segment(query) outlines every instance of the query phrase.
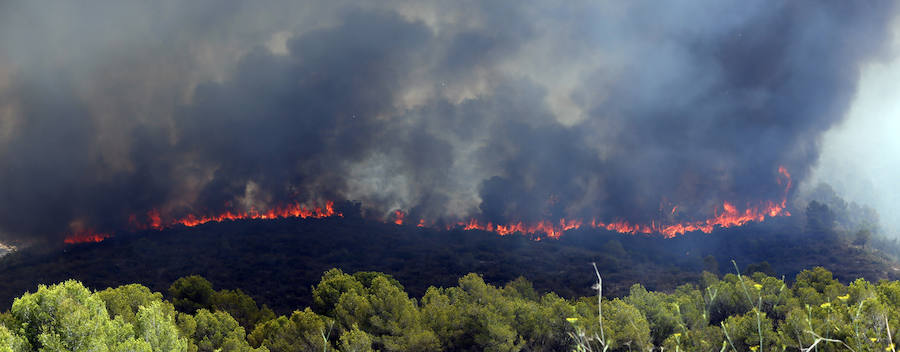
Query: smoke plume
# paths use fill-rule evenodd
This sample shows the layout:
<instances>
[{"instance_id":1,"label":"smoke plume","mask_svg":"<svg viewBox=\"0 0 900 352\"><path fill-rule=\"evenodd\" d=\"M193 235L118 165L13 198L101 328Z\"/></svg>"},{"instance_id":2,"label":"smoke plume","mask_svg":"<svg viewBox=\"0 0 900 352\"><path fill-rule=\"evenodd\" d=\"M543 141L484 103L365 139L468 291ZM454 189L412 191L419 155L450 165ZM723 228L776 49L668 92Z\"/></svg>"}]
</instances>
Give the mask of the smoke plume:
<instances>
[{"instance_id":1,"label":"smoke plume","mask_svg":"<svg viewBox=\"0 0 900 352\"><path fill-rule=\"evenodd\" d=\"M414 219L451 222L472 218L498 223L579 218L639 222L689 220L707 217L726 200L739 205L783 197L784 186L777 183L779 165L789 169L796 181L804 179L818 158L822 133L841 120L856 89L860 65L883 57L895 2L793 2L699 1L687 3L632 2L394 1L363 3L332 1L246 3L238 1L152 2L96 1L87 6L64 2L4 2L0 15L0 241L56 240L79 228L113 231L129 228L129 220L155 211L167 218L232 210L264 209L286 203L323 204L326 200L359 202L368 216L385 218L398 208Z\"/></svg>"}]
</instances>

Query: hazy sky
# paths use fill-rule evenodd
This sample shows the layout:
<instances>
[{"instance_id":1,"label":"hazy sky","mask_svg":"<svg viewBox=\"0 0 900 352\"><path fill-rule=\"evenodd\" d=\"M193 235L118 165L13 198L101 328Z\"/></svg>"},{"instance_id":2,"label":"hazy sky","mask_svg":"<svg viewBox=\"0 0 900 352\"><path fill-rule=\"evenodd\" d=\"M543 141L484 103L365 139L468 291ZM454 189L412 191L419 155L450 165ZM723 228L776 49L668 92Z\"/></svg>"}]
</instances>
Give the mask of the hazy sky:
<instances>
[{"instance_id":1,"label":"hazy sky","mask_svg":"<svg viewBox=\"0 0 900 352\"><path fill-rule=\"evenodd\" d=\"M813 185L820 181L830 183L846 200L868 205L878 210L883 228L895 234L900 234L900 58L896 57L900 46L900 21L894 20L893 58L866 64L862 70L857 95L844 121L825 134L820 162L807 185Z\"/></svg>"}]
</instances>

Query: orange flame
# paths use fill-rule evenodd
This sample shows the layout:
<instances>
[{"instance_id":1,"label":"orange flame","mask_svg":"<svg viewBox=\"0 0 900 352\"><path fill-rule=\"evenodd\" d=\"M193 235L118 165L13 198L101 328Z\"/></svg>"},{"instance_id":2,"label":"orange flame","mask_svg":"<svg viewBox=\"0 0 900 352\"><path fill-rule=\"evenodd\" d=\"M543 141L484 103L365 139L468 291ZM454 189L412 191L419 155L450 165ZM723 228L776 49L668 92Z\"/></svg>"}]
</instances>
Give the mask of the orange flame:
<instances>
[{"instance_id":1,"label":"orange flame","mask_svg":"<svg viewBox=\"0 0 900 352\"><path fill-rule=\"evenodd\" d=\"M73 244L93 242L100 242L107 238L111 237L111 234L107 233L96 232L90 229L85 230L76 231L70 234L64 239L64 243L69 244Z\"/></svg>"},{"instance_id":2,"label":"orange flame","mask_svg":"<svg viewBox=\"0 0 900 352\"><path fill-rule=\"evenodd\" d=\"M792 215L786 209L787 196L792 184L791 174L781 165L778 169L779 176L777 180L778 184L785 186L784 195L779 203L768 201L755 206L749 206L742 211L728 201L723 201L721 214L717 209L714 216L708 219L671 224L659 224L654 221L649 224L633 224L624 220L618 220L607 223L595 219L587 224L590 228L604 229L627 234L648 234L657 233L661 234L666 238L670 238L690 232L698 231L709 233L718 227L724 228L740 226L750 222L763 222L767 217L786 216ZM458 223L455 227L465 230L479 230L496 233L502 236L514 233L530 234L539 237L559 238L565 231L580 228L584 223L579 220L568 220L563 218L559 220L559 224L548 221L541 221L534 224L527 225L520 222L504 225L488 223L482 223L475 219ZM676 213L678 206L674 206L671 212L672 216Z\"/></svg>"},{"instance_id":3,"label":"orange flame","mask_svg":"<svg viewBox=\"0 0 900 352\"><path fill-rule=\"evenodd\" d=\"M212 222L218 222L251 219L263 219L304 218L322 218L343 215L333 210L333 201L328 201L324 208L320 207L308 208L297 203L275 207L265 212L260 212L253 210L246 212L240 212L226 211L218 215L210 216L196 216L192 214L179 219L174 220L164 227L169 227L180 225L192 227ZM151 223L151 228L155 228Z\"/></svg>"},{"instance_id":4,"label":"orange flame","mask_svg":"<svg viewBox=\"0 0 900 352\"><path fill-rule=\"evenodd\" d=\"M324 207L315 207L309 208L297 203L274 207L264 212L260 212L253 210L246 212L226 211L218 215L204 216L196 216L192 214L184 217L175 219L164 223L158 210L154 209L146 213L146 222L139 221L136 215L129 216L129 224L135 229L149 229L160 230L180 225L190 227L212 222L218 222L251 219L314 218L323 218L343 215L333 209L333 201L327 201ZM68 244L90 242L99 242L112 236L108 233L99 233L92 230L75 231L65 238L64 242Z\"/></svg>"},{"instance_id":5,"label":"orange flame","mask_svg":"<svg viewBox=\"0 0 900 352\"><path fill-rule=\"evenodd\" d=\"M393 213L394 217L393 223L397 225L403 225L405 216L405 213L400 210L397 210Z\"/></svg>"},{"instance_id":6,"label":"orange flame","mask_svg":"<svg viewBox=\"0 0 900 352\"><path fill-rule=\"evenodd\" d=\"M718 227L725 228L743 225L750 222L763 222L767 217L792 216L786 208L787 196L792 186L791 176L785 167L779 166L777 183L785 187L784 194L780 202L766 201L754 206L749 205L742 211L728 201L722 202L721 212L716 208L713 217L703 220L669 224L661 224L654 221L649 224L634 224L624 220L617 220L607 223L594 219L587 223L577 219L560 219L556 222L544 220L529 224L520 221L507 224L484 223L474 218L466 221L448 225L446 229L478 230L492 232L502 236L518 233L532 235L536 241L543 237L558 238L566 231L580 228L584 226L627 234L646 234L659 233L668 239L689 232L701 231L708 234ZM146 221L141 223L134 214L129 217L129 224L136 229L152 229L159 230L179 225L191 227L211 222L218 222L248 219L321 218L343 215L333 209L333 201L327 201L324 207L308 208L297 203L275 207L264 212L252 210L248 212L227 211L217 215L207 216L190 215L170 221L164 222L158 210L154 209L146 213ZM112 235L91 230L74 231L63 241L67 243L99 242ZM402 210L395 210L391 222L399 226L404 224L406 215ZM427 227L425 219L419 219L416 227ZM677 211L677 205L670 210L673 217Z\"/></svg>"}]
</instances>

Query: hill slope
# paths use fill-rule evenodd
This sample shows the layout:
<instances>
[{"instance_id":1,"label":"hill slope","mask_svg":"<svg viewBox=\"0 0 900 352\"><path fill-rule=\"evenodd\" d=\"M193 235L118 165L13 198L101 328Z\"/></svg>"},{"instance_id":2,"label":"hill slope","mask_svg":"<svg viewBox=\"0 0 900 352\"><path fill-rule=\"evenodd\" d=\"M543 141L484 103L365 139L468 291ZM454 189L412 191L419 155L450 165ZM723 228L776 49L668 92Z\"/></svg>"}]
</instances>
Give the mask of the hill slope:
<instances>
[{"instance_id":1,"label":"hill slope","mask_svg":"<svg viewBox=\"0 0 900 352\"><path fill-rule=\"evenodd\" d=\"M861 276L873 281L900 277L894 263L875 251L855 247L836 239L827 241L818 236L803 234L787 219L704 234L690 234L674 239L625 235L595 230L571 230L560 240L533 241L517 235L503 237L479 231L443 231L388 224L355 218L247 220L122 235L102 242L53 248L31 248L12 253L0 259L0 309L8 309L12 298L38 286L74 277L90 287L101 288L135 282L163 292L178 277L194 274L206 276L220 288L239 288L281 313L310 304L310 288L328 268L336 267L348 272L363 271L381 271L395 276L413 296L421 296L428 286L452 286L460 276L470 272L482 273L488 282L501 284L522 275L532 281L539 291L553 291L568 297L589 295L594 278L589 262L597 262L604 277L605 292L611 295L624 295L631 285L639 281L651 290L667 290L688 282L696 282L704 269L724 273L733 271L729 259L735 259L742 267L767 260L771 267L756 265L761 270L792 279L797 272L815 266L825 266L843 283Z\"/></svg>"}]
</instances>

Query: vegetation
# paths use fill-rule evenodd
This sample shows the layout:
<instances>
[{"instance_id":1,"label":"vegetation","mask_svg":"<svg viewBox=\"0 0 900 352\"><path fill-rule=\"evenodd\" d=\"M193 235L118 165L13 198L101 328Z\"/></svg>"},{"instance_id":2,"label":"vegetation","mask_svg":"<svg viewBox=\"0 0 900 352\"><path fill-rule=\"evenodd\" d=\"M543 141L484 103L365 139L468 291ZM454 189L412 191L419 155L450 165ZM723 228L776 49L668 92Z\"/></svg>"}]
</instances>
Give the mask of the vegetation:
<instances>
[{"instance_id":1,"label":"vegetation","mask_svg":"<svg viewBox=\"0 0 900 352\"><path fill-rule=\"evenodd\" d=\"M808 267L823 266L845 283L861 277L873 282L883 279L900 279L899 267L886 251L892 248L874 230L864 246L852 244L857 240L857 228L834 225L831 239L807 229L809 222L801 210L792 216L708 233L691 233L671 239L649 236L635 236L588 229L568 231L560 240L534 241L521 235L503 236L477 231L446 231L390 224L356 218L260 220L213 223L196 227L118 235L103 242L54 248L39 246L24 248L0 258L0 310L9 310L12 299L39 286L75 279L90 287L113 287L136 282L154 291L167 293L170 284L180 277L199 274L222 287L241 291L264 303L279 315L289 315L297 307L314 306L311 288L326 270L337 267L347 272L367 270L387 273L402 283L410 296L423 297L429 286L455 286L459 277L471 272L481 273L487 282L498 286L522 276L530 280L538 291L552 291L567 299L591 295L592 275L584 275L585 263L596 262L604 280L604 293L610 297L624 297L636 282L650 290L671 291L683 283L701 284L703 269L720 275L732 271L729 259L734 258L743 268L757 270L776 276L792 278ZM254 318L234 317L240 321ZM292 285L283 284L289 277Z\"/></svg>"},{"instance_id":2,"label":"vegetation","mask_svg":"<svg viewBox=\"0 0 900 352\"><path fill-rule=\"evenodd\" d=\"M882 236L872 211L844 202L823 187L792 216L704 234L694 233L667 240L652 236L630 236L598 230L572 230L556 241L534 241L524 236L501 236L475 231L442 231L370 221L358 216L309 220L238 221L120 235L100 243L50 248L34 246L0 257L0 335L0 351L348 351L393 350L550 351L733 351L891 351L900 321L900 285L896 257L900 253L896 241ZM596 277L585 263L596 262Z\"/></svg>"},{"instance_id":3,"label":"vegetation","mask_svg":"<svg viewBox=\"0 0 900 352\"><path fill-rule=\"evenodd\" d=\"M624 298L603 298L599 271L594 288L599 295L567 300L553 293L539 294L527 280L519 278L497 288L475 273L458 278L457 285L445 288L429 287L421 299L410 298L400 283L388 275L375 272L345 273L337 269L326 271L312 291L314 305L279 317L239 290L214 290L212 284L200 276L181 277L170 286L166 296L135 283L93 292L74 279L39 289L15 299L9 311L0 315L0 351L384 351L604 351L893 351L900 322L900 282L886 280L873 284L861 278L845 286L833 278L829 271L819 267L801 272L790 286L784 280L758 272L748 276L736 271L721 278L706 272L700 285L686 284L669 293L649 291L637 283Z\"/></svg>"}]
</instances>

